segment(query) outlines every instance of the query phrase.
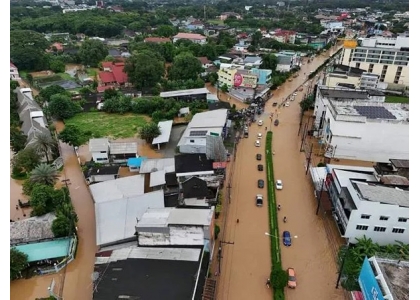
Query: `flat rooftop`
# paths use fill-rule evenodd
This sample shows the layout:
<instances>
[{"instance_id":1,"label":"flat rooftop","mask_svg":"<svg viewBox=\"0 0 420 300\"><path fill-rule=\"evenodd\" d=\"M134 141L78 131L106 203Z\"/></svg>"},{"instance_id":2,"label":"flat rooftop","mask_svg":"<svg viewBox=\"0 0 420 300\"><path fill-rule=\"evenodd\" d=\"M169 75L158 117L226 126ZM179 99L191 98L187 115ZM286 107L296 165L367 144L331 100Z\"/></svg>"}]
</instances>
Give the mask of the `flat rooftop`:
<instances>
[{"instance_id":1,"label":"flat rooftop","mask_svg":"<svg viewBox=\"0 0 420 300\"><path fill-rule=\"evenodd\" d=\"M360 116L365 117L368 119L379 119L390 120L405 121L409 119L409 107L407 104L387 103L375 103L364 101L355 101L351 103L331 100L329 101L334 108L338 115L356 116Z\"/></svg>"},{"instance_id":2,"label":"flat rooftop","mask_svg":"<svg viewBox=\"0 0 420 300\"><path fill-rule=\"evenodd\" d=\"M409 207L409 191L405 191L400 189L391 187L387 187L370 183L366 183L353 181L352 183L353 185L359 193L362 198L367 201L379 202L381 203L397 205L404 207Z\"/></svg>"},{"instance_id":3,"label":"flat rooftop","mask_svg":"<svg viewBox=\"0 0 420 300\"><path fill-rule=\"evenodd\" d=\"M121 154L133 154L133 153L137 154L138 150L138 146L137 142L114 142L110 143L110 154L116 154L114 155Z\"/></svg>"},{"instance_id":4,"label":"flat rooftop","mask_svg":"<svg viewBox=\"0 0 420 300\"><path fill-rule=\"evenodd\" d=\"M111 201L119 199L125 199L142 195L144 194L144 175L136 175L102 182L89 186L93 199L95 203L99 203Z\"/></svg>"},{"instance_id":5,"label":"flat rooftop","mask_svg":"<svg viewBox=\"0 0 420 300\"><path fill-rule=\"evenodd\" d=\"M166 299L191 299L195 288L196 280L198 280L199 264L201 249L152 248L132 247L97 254L97 262L95 266L95 272L101 274L95 283L96 287L93 296L93 300L137 299L157 300Z\"/></svg>"},{"instance_id":6,"label":"flat rooftop","mask_svg":"<svg viewBox=\"0 0 420 300\"><path fill-rule=\"evenodd\" d=\"M146 210L137 223L136 227L166 227L169 225L194 225L209 226L213 218L214 208L208 209L200 209L168 208L151 208Z\"/></svg>"},{"instance_id":7,"label":"flat rooftop","mask_svg":"<svg viewBox=\"0 0 420 300\"><path fill-rule=\"evenodd\" d=\"M332 89L320 88L320 92L322 96L322 97L331 99L332 100L357 99L361 99L368 100L370 95L366 92L368 91L354 90L336 89Z\"/></svg>"},{"instance_id":8,"label":"flat rooftop","mask_svg":"<svg viewBox=\"0 0 420 300\"><path fill-rule=\"evenodd\" d=\"M210 93L208 89L206 88L197 88L199 89L194 89L182 90L174 91L162 92L160 93L160 97L165 98L178 97L182 96L197 95L206 94Z\"/></svg>"},{"instance_id":9,"label":"flat rooftop","mask_svg":"<svg viewBox=\"0 0 420 300\"><path fill-rule=\"evenodd\" d=\"M159 129L160 127L161 134L157 137L153 139L152 144L153 145L164 143L166 143L169 141L173 122L174 121L170 120L168 121L161 121L158 123Z\"/></svg>"},{"instance_id":10,"label":"flat rooftop","mask_svg":"<svg viewBox=\"0 0 420 300\"><path fill-rule=\"evenodd\" d=\"M408 264L399 264L396 262L389 262L376 257L376 260L382 272L386 276L384 276L388 286L391 291L392 296L397 300L409 300L409 269Z\"/></svg>"}]
</instances>

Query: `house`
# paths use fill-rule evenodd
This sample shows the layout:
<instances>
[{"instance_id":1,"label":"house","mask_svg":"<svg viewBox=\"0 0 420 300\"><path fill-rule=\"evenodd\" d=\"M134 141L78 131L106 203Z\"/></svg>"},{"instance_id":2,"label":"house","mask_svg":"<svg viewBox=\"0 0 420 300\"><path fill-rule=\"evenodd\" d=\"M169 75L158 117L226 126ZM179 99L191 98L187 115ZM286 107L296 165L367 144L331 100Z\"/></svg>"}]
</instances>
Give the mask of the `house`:
<instances>
[{"instance_id":1,"label":"house","mask_svg":"<svg viewBox=\"0 0 420 300\"><path fill-rule=\"evenodd\" d=\"M388 162L390 158L397 157L401 159L409 159L409 105L397 103L384 103L372 100L368 91L356 90L328 89L318 87L315 99L315 107L314 111L315 119L314 123L316 134L320 139L320 143L323 147L325 157L381 162ZM376 91L374 100L379 98ZM362 101L360 97L366 97Z\"/></svg>"},{"instance_id":2,"label":"house","mask_svg":"<svg viewBox=\"0 0 420 300\"><path fill-rule=\"evenodd\" d=\"M18 105L18 110L19 118L22 123L21 130L23 134L27 136L26 147L33 145L38 135L51 135L50 131L48 127L48 123L41 108L33 98L32 94L32 90L29 88L18 88L16 89Z\"/></svg>"},{"instance_id":3,"label":"house","mask_svg":"<svg viewBox=\"0 0 420 300\"><path fill-rule=\"evenodd\" d=\"M116 163L126 163L129 158L134 158L138 156L138 146L137 142L113 142L109 144L109 153L110 161Z\"/></svg>"},{"instance_id":4,"label":"house","mask_svg":"<svg viewBox=\"0 0 420 300\"><path fill-rule=\"evenodd\" d=\"M202 45L206 43L206 37L201 35L202 34L190 33L179 33L173 37L173 41L174 43L179 40L189 40L193 42L194 43L202 44Z\"/></svg>"},{"instance_id":5,"label":"house","mask_svg":"<svg viewBox=\"0 0 420 300\"><path fill-rule=\"evenodd\" d=\"M111 56L115 58L120 58L121 56L121 51L117 50L119 49L112 48L110 49L108 49L108 56Z\"/></svg>"},{"instance_id":6,"label":"house","mask_svg":"<svg viewBox=\"0 0 420 300\"><path fill-rule=\"evenodd\" d=\"M207 158L205 154L179 154L174 157L175 161L175 172L177 177L205 176L209 176L214 174L213 164L214 160Z\"/></svg>"},{"instance_id":7,"label":"house","mask_svg":"<svg viewBox=\"0 0 420 300\"><path fill-rule=\"evenodd\" d=\"M141 166L140 169L140 174L147 174L155 172L164 170L165 172L170 173L175 171L175 159L173 158L163 158L159 159L147 159L143 161Z\"/></svg>"},{"instance_id":8,"label":"house","mask_svg":"<svg viewBox=\"0 0 420 300\"><path fill-rule=\"evenodd\" d=\"M148 208L164 208L164 194L162 190L145 193L145 184L144 175L136 175L98 183L89 186L95 206L96 232L96 245L101 248L125 242L136 241L135 231L136 219L140 218Z\"/></svg>"},{"instance_id":9,"label":"house","mask_svg":"<svg viewBox=\"0 0 420 300\"><path fill-rule=\"evenodd\" d=\"M123 32L124 36L128 38L134 38L138 35L137 34L135 31L127 29L124 29Z\"/></svg>"},{"instance_id":10,"label":"house","mask_svg":"<svg viewBox=\"0 0 420 300\"><path fill-rule=\"evenodd\" d=\"M233 12L223 12L220 16L220 20L224 21L225 20L230 17L235 18L239 20L243 18L242 17L240 14Z\"/></svg>"},{"instance_id":11,"label":"house","mask_svg":"<svg viewBox=\"0 0 420 300\"><path fill-rule=\"evenodd\" d=\"M217 197L218 191L220 184L220 179L216 176L212 177L205 177L201 178L194 176L182 182L182 188L180 198L181 199L180 204L186 207L197 208L207 208L212 205L217 205ZM208 182L204 179L211 179L211 182Z\"/></svg>"},{"instance_id":12,"label":"house","mask_svg":"<svg viewBox=\"0 0 420 300\"><path fill-rule=\"evenodd\" d=\"M178 144L180 153L201 153L210 155L209 150L214 154L225 156L225 150L223 144L223 138L226 136L227 128L226 124L228 112L227 108L195 114L183 134ZM213 145L211 149L207 149L207 143L211 143Z\"/></svg>"},{"instance_id":13,"label":"house","mask_svg":"<svg viewBox=\"0 0 420 300\"><path fill-rule=\"evenodd\" d=\"M258 83L258 75L253 73L251 70L247 70L239 68L232 66L233 67L225 68L221 67L218 73L218 82L219 86L227 85L229 89L233 87L237 88L239 87L250 88L256 88Z\"/></svg>"},{"instance_id":14,"label":"house","mask_svg":"<svg viewBox=\"0 0 420 300\"><path fill-rule=\"evenodd\" d=\"M269 85L271 84L271 80L272 70L267 69L263 69L253 68L251 70L252 74L253 74L257 75L258 79L257 85Z\"/></svg>"},{"instance_id":15,"label":"house","mask_svg":"<svg viewBox=\"0 0 420 300\"><path fill-rule=\"evenodd\" d=\"M186 26L187 29L192 31L197 30L203 30L204 28L204 24L199 20L195 20L193 21Z\"/></svg>"},{"instance_id":16,"label":"house","mask_svg":"<svg viewBox=\"0 0 420 300\"><path fill-rule=\"evenodd\" d=\"M132 157L134 158L129 158L127 161L127 166L129 167L129 171L132 172L137 172L137 174L140 170L140 166L141 168L142 162L147 158L143 157Z\"/></svg>"},{"instance_id":17,"label":"house","mask_svg":"<svg viewBox=\"0 0 420 300\"><path fill-rule=\"evenodd\" d=\"M50 52L63 52L64 48L62 43L56 42L51 45L49 50L47 51Z\"/></svg>"},{"instance_id":18,"label":"house","mask_svg":"<svg viewBox=\"0 0 420 300\"><path fill-rule=\"evenodd\" d=\"M243 61L243 65L244 63L245 67L251 68L255 67L259 67L262 63L262 58L258 56L253 56L249 55L251 56L246 56L244 60Z\"/></svg>"},{"instance_id":19,"label":"house","mask_svg":"<svg viewBox=\"0 0 420 300\"><path fill-rule=\"evenodd\" d=\"M128 86L128 77L124 70L124 62L102 62L102 67L104 71L99 72L99 76L101 84L101 86L111 86L116 88L119 87L124 86Z\"/></svg>"},{"instance_id":20,"label":"house","mask_svg":"<svg viewBox=\"0 0 420 300\"><path fill-rule=\"evenodd\" d=\"M109 163L109 140L106 138L98 138L94 139L90 139L89 142L89 152L91 153L92 159L95 163Z\"/></svg>"},{"instance_id":21,"label":"house","mask_svg":"<svg viewBox=\"0 0 420 300\"><path fill-rule=\"evenodd\" d=\"M119 178L119 173L120 167L118 166L103 166L99 167L92 167L84 172L85 177L86 179L90 184L109 180L113 180Z\"/></svg>"},{"instance_id":22,"label":"house","mask_svg":"<svg viewBox=\"0 0 420 300\"><path fill-rule=\"evenodd\" d=\"M160 150L161 143L162 144L169 143L171 131L172 130L173 120L168 120L170 121L160 121L158 124L159 130L160 128L161 133L158 137L154 138L152 142L152 145L157 145L158 149Z\"/></svg>"},{"instance_id":23,"label":"house","mask_svg":"<svg viewBox=\"0 0 420 300\"><path fill-rule=\"evenodd\" d=\"M276 54L275 54L278 60L277 64L276 71L284 72L288 72L292 69L297 66L300 66L301 61L300 57L301 56L294 52L284 51L283 51Z\"/></svg>"},{"instance_id":24,"label":"house","mask_svg":"<svg viewBox=\"0 0 420 300\"><path fill-rule=\"evenodd\" d=\"M272 36L273 39L281 43L287 43L294 44L296 39L296 34L298 34L294 31L278 29L276 30L275 30Z\"/></svg>"},{"instance_id":25,"label":"house","mask_svg":"<svg viewBox=\"0 0 420 300\"><path fill-rule=\"evenodd\" d=\"M54 239L54 235L51 228L53 222L56 218L55 214L49 213L41 216L31 217L26 219L13 222L10 222L10 245L13 246L21 244L37 242L46 241Z\"/></svg>"},{"instance_id":26,"label":"house","mask_svg":"<svg viewBox=\"0 0 420 300\"><path fill-rule=\"evenodd\" d=\"M184 101L188 102L193 101L199 100L206 101L208 93L209 94L210 94L209 90L205 87L203 88L192 89L182 90L172 91L162 92L160 93L160 97L166 99L172 99Z\"/></svg>"},{"instance_id":27,"label":"house","mask_svg":"<svg viewBox=\"0 0 420 300\"><path fill-rule=\"evenodd\" d=\"M198 57L198 61L199 59L201 63L203 68L207 69L208 68L212 66L213 65L211 61L206 57Z\"/></svg>"},{"instance_id":28,"label":"house","mask_svg":"<svg viewBox=\"0 0 420 300\"><path fill-rule=\"evenodd\" d=\"M394 244L398 241L409 244L409 192L407 189L397 188L392 185L382 184L378 179L374 168L359 167L355 166L331 165L326 166L327 174L325 180L326 189L332 205L334 218L336 221L342 237L348 239L350 243L357 243L356 238L361 238L364 236L381 245Z\"/></svg>"},{"instance_id":29,"label":"house","mask_svg":"<svg viewBox=\"0 0 420 300\"><path fill-rule=\"evenodd\" d=\"M203 247L192 248L159 246L141 247L134 245L129 244L107 249L97 253L94 270L95 274L101 274L100 280L96 282L92 300L107 300L128 297L135 299L162 299L163 292L172 299L194 299L195 295L202 295L204 287L205 277L208 269L209 259L208 252L205 256ZM187 241L193 238L188 237ZM178 237L178 241L183 240Z\"/></svg>"},{"instance_id":30,"label":"house","mask_svg":"<svg viewBox=\"0 0 420 300\"><path fill-rule=\"evenodd\" d=\"M171 39L170 38L156 37L148 37L144 39L144 42L147 43L166 43L171 42Z\"/></svg>"},{"instance_id":31,"label":"house","mask_svg":"<svg viewBox=\"0 0 420 300\"><path fill-rule=\"evenodd\" d=\"M18 73L18 69L11 61L10 64L10 80L20 80L19 71Z\"/></svg>"}]
</instances>

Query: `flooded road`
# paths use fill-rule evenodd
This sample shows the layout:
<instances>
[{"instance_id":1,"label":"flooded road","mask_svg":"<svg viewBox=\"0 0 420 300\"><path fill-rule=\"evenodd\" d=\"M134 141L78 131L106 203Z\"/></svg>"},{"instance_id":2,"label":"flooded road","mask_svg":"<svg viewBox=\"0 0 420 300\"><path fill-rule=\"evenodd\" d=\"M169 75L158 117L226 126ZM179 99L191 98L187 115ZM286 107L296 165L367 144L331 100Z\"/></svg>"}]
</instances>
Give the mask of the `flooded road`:
<instances>
[{"instance_id":1,"label":"flooded road","mask_svg":"<svg viewBox=\"0 0 420 300\"><path fill-rule=\"evenodd\" d=\"M239 145L234 169L232 187L232 201L229 207L226 231L224 235L224 242L234 242L234 245L224 245L222 264L217 296L217 300L244 299L272 299L272 291L266 287L265 282L270 275L271 267L269 238L264 234L269 230L267 196L266 189L257 188L257 179L263 179L266 183L266 173L257 171L258 162L255 157L258 152L263 155L262 163L266 168L264 155L265 139L265 126L269 126L269 113L276 113L272 103L280 102L305 81L303 74L316 69L331 54L327 52L310 62L303 65L298 77L280 87L266 105L266 111L261 117L265 124L259 127L254 123L250 128L249 138L242 139ZM300 108L299 103L305 91L297 93L296 101L290 102L290 107L283 107L278 110L280 125L271 127L273 132L274 168L275 178L283 180L284 189L277 192L277 201L281 203L282 209L279 215L280 232L288 229L294 237L290 248L281 247L283 268L294 267L297 275L297 290L286 290L287 300L318 299L343 299L342 291L335 289L337 268L321 218L315 215L316 204L312 187L304 170L305 157L303 153L299 152L300 142L298 135ZM265 197L262 209L255 206L255 196L259 192ZM264 134L260 148L256 148L254 144L258 133ZM287 225L282 222L283 215L288 217Z\"/></svg>"}]
</instances>

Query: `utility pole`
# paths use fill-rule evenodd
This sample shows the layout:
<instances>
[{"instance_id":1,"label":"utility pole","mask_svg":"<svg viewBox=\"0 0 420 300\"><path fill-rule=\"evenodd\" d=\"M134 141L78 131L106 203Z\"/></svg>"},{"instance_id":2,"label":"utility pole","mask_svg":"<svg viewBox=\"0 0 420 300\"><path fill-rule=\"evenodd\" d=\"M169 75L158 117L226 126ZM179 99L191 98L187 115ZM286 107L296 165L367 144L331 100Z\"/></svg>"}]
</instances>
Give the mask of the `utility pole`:
<instances>
[{"instance_id":1,"label":"utility pole","mask_svg":"<svg viewBox=\"0 0 420 300\"><path fill-rule=\"evenodd\" d=\"M321 189L319 193L318 199L318 203L316 211L316 215L318 215L320 207L322 195L323 195L323 191L325 180L325 179L322 180Z\"/></svg>"},{"instance_id":2,"label":"utility pole","mask_svg":"<svg viewBox=\"0 0 420 300\"><path fill-rule=\"evenodd\" d=\"M301 110L300 120L298 133L298 137L300 135L301 127L302 125L304 112L302 111Z\"/></svg>"},{"instance_id":3,"label":"utility pole","mask_svg":"<svg viewBox=\"0 0 420 300\"><path fill-rule=\"evenodd\" d=\"M220 275L221 271L221 267L222 251L222 246L226 244L234 244L234 242L230 242L220 241L220 244L218 250L218 272Z\"/></svg>"},{"instance_id":4,"label":"utility pole","mask_svg":"<svg viewBox=\"0 0 420 300\"><path fill-rule=\"evenodd\" d=\"M309 167L311 160L312 153L313 149L313 144L312 142L310 150L309 155L307 158L307 163L306 172L306 176L308 173Z\"/></svg>"},{"instance_id":5,"label":"utility pole","mask_svg":"<svg viewBox=\"0 0 420 300\"><path fill-rule=\"evenodd\" d=\"M60 287L59 295L60 299L63 299L63 292L65 283L67 266L68 266L68 262L67 261L64 267L62 278L62 281ZM65 185L68 190L68 186L71 185L70 180L71 179L65 179L60 181L65 184ZM74 224L70 224L69 229L69 236L71 236ZM67 253L71 252L70 251L71 241L71 239L69 239ZM70 222L72 221L70 220L69 220Z\"/></svg>"},{"instance_id":6,"label":"utility pole","mask_svg":"<svg viewBox=\"0 0 420 300\"><path fill-rule=\"evenodd\" d=\"M301 152L305 151L303 150L303 146L305 141L307 129L307 125L309 124L305 123L304 131L303 132L301 142L300 152Z\"/></svg>"}]
</instances>

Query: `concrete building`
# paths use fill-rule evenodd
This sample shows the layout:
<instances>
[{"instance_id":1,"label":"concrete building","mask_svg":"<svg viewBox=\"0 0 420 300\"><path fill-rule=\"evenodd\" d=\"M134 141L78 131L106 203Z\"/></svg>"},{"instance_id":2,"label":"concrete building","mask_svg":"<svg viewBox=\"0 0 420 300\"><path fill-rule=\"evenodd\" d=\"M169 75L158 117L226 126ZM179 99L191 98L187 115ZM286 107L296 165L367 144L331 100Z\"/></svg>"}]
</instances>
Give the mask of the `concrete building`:
<instances>
[{"instance_id":1,"label":"concrete building","mask_svg":"<svg viewBox=\"0 0 420 300\"><path fill-rule=\"evenodd\" d=\"M343 49L340 58L340 63L346 65L367 70L369 72L380 76L379 81L389 83L400 84L405 86L409 86L409 37L399 36L396 38L390 38L378 37L363 39L359 40L360 45L354 49Z\"/></svg>"},{"instance_id":2,"label":"concrete building","mask_svg":"<svg viewBox=\"0 0 420 300\"><path fill-rule=\"evenodd\" d=\"M366 237L381 245L394 244L398 241L405 243L409 243L409 194L408 190L391 184L383 184L384 180L379 180L374 168L359 167L336 165L326 165L327 175L325 179L325 183L333 209L333 215L336 221L341 234L344 238L348 239L350 243L357 243L356 238Z\"/></svg>"},{"instance_id":3,"label":"concrete building","mask_svg":"<svg viewBox=\"0 0 420 300\"><path fill-rule=\"evenodd\" d=\"M93 161L97 163L109 163L109 140L106 138L99 138L95 139L90 139L89 142L89 152L91 153Z\"/></svg>"},{"instance_id":4,"label":"concrete building","mask_svg":"<svg viewBox=\"0 0 420 300\"><path fill-rule=\"evenodd\" d=\"M104 166L102 167L93 167L85 171L84 172L85 177L86 179L90 184L95 183L111 180L115 180L115 179L119 178L119 171L120 167L118 166Z\"/></svg>"},{"instance_id":5,"label":"concrete building","mask_svg":"<svg viewBox=\"0 0 420 300\"><path fill-rule=\"evenodd\" d=\"M10 64L10 80L19 80L20 78L19 74L18 69L11 61Z\"/></svg>"},{"instance_id":6,"label":"concrete building","mask_svg":"<svg viewBox=\"0 0 420 300\"><path fill-rule=\"evenodd\" d=\"M224 138L226 133L226 125L228 110L226 109L220 109L216 110L205 112L195 114L183 134L178 144L180 153L207 153L207 144L208 140L207 136L212 136Z\"/></svg>"},{"instance_id":7,"label":"concrete building","mask_svg":"<svg viewBox=\"0 0 420 300\"><path fill-rule=\"evenodd\" d=\"M206 43L206 37L201 35L202 34L190 33L179 33L173 37L173 41L174 43L179 40L189 40L193 42L193 43L197 43L202 45Z\"/></svg>"},{"instance_id":8,"label":"concrete building","mask_svg":"<svg viewBox=\"0 0 420 300\"><path fill-rule=\"evenodd\" d=\"M257 85L270 85L272 77L271 78L272 72L272 70L264 69L252 68L251 71L253 74L257 75L258 79Z\"/></svg>"},{"instance_id":9,"label":"concrete building","mask_svg":"<svg viewBox=\"0 0 420 300\"><path fill-rule=\"evenodd\" d=\"M320 139L320 143L324 148L324 157L350 159L379 162L387 162L390 158L409 159L409 104L384 103L377 101L384 96L371 97L367 91L361 91L321 89L317 93L314 112L315 118L314 127L315 133ZM351 93L356 95L350 97Z\"/></svg>"},{"instance_id":10,"label":"concrete building","mask_svg":"<svg viewBox=\"0 0 420 300\"><path fill-rule=\"evenodd\" d=\"M218 72L218 82L219 86L227 85L228 88L237 87L244 87L255 88L258 83L258 75L254 74L249 70L241 69L232 66L228 68L221 68Z\"/></svg>"},{"instance_id":11,"label":"concrete building","mask_svg":"<svg viewBox=\"0 0 420 300\"><path fill-rule=\"evenodd\" d=\"M297 53L293 52L283 52L285 51L275 54L278 60L277 65L276 71L283 72L289 72L293 67L301 65L300 64L300 57Z\"/></svg>"},{"instance_id":12,"label":"concrete building","mask_svg":"<svg viewBox=\"0 0 420 300\"><path fill-rule=\"evenodd\" d=\"M109 144L109 152L110 160L114 163L126 163L129 158L136 158L138 155L138 143L136 142L113 142Z\"/></svg>"},{"instance_id":13,"label":"concrete building","mask_svg":"<svg viewBox=\"0 0 420 300\"><path fill-rule=\"evenodd\" d=\"M170 208L150 209L146 210L137 223L135 227L138 235L138 246L203 246L206 252L213 253L214 243L214 207L203 209Z\"/></svg>"}]
</instances>

